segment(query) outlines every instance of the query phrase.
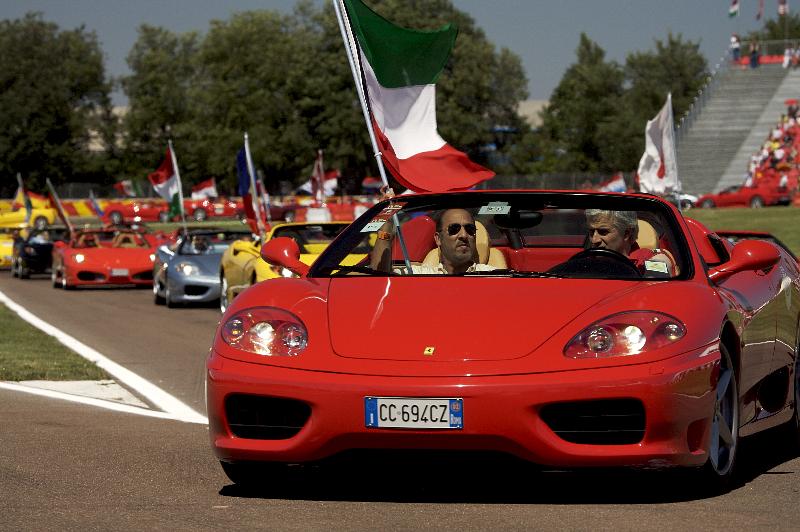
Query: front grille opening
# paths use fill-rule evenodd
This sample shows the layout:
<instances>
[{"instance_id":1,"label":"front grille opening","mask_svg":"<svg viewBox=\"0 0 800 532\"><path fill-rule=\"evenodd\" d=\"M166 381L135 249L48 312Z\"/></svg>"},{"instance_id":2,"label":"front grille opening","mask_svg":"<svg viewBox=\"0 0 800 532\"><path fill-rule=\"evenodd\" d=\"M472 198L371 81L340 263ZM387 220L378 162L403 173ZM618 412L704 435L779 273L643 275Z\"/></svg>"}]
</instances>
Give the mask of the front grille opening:
<instances>
[{"instance_id":1,"label":"front grille opening","mask_svg":"<svg viewBox=\"0 0 800 532\"><path fill-rule=\"evenodd\" d=\"M602 400L556 403L544 406L540 412L540 416L553 432L566 441L581 444L604 445L633 444L638 443L643 439L645 430L645 411L642 403L635 399L614 399L612 400Z\"/></svg>"},{"instance_id":2,"label":"front grille opening","mask_svg":"<svg viewBox=\"0 0 800 532\"><path fill-rule=\"evenodd\" d=\"M132 279L141 280L153 280L153 275L152 271L145 271L143 272L134 274Z\"/></svg>"},{"instance_id":3,"label":"front grille opening","mask_svg":"<svg viewBox=\"0 0 800 532\"><path fill-rule=\"evenodd\" d=\"M310 406L300 401L289 399L258 396L242 394L233 394L226 398L225 407L228 424L231 432L235 437L250 439L277 440L289 439L297 434L309 419L311 414Z\"/></svg>"},{"instance_id":4,"label":"front grille opening","mask_svg":"<svg viewBox=\"0 0 800 532\"><path fill-rule=\"evenodd\" d=\"M106 278L103 274L87 271L82 271L77 274L78 279L82 281L102 281Z\"/></svg>"},{"instance_id":5,"label":"front grille opening","mask_svg":"<svg viewBox=\"0 0 800 532\"><path fill-rule=\"evenodd\" d=\"M207 286L197 285L184 285L184 291L185 295L190 296L202 296L206 294L209 289Z\"/></svg>"}]
</instances>

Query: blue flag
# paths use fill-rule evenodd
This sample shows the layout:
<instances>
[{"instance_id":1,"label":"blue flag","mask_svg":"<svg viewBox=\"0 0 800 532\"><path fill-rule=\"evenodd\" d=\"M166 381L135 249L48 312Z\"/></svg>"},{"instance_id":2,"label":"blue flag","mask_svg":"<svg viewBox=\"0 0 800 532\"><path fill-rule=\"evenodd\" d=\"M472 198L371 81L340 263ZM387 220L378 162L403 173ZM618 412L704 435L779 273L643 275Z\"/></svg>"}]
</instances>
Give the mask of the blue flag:
<instances>
[{"instance_id":1,"label":"blue flag","mask_svg":"<svg viewBox=\"0 0 800 532\"><path fill-rule=\"evenodd\" d=\"M237 154L236 161L238 176L238 192L240 196L244 197L251 194L251 184L246 157L245 149L241 148Z\"/></svg>"}]
</instances>

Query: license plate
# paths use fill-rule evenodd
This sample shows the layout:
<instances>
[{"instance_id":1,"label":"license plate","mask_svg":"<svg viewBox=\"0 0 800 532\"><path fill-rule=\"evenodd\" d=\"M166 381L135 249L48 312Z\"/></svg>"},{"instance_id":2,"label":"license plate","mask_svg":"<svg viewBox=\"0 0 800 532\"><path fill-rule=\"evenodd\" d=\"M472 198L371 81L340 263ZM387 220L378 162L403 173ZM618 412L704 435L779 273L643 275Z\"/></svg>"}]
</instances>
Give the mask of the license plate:
<instances>
[{"instance_id":1,"label":"license plate","mask_svg":"<svg viewBox=\"0 0 800 532\"><path fill-rule=\"evenodd\" d=\"M112 269L111 272L111 276L114 277L125 277L129 275L129 270L127 269Z\"/></svg>"},{"instance_id":2,"label":"license plate","mask_svg":"<svg viewBox=\"0 0 800 532\"><path fill-rule=\"evenodd\" d=\"M223 214L225 210L224 207L220 206L215 206L214 210L216 214Z\"/></svg>"},{"instance_id":3,"label":"license plate","mask_svg":"<svg viewBox=\"0 0 800 532\"><path fill-rule=\"evenodd\" d=\"M411 398L389 397L365 397L365 422L367 427L423 429L463 429L463 398Z\"/></svg>"}]
</instances>

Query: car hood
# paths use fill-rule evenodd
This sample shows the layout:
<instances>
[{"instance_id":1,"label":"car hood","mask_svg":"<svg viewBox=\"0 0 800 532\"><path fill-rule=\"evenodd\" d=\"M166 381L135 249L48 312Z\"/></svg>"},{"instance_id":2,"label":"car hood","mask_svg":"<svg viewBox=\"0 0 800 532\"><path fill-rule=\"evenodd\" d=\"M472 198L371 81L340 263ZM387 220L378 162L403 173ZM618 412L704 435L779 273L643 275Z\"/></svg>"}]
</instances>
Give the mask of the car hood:
<instances>
[{"instance_id":1,"label":"car hood","mask_svg":"<svg viewBox=\"0 0 800 532\"><path fill-rule=\"evenodd\" d=\"M200 271L200 275L213 275L215 276L219 274L219 267L222 255L221 252L217 254L199 255L176 255L172 257L171 264L177 268L182 263L194 264Z\"/></svg>"},{"instance_id":2,"label":"car hood","mask_svg":"<svg viewBox=\"0 0 800 532\"><path fill-rule=\"evenodd\" d=\"M430 277L394 277L367 279L360 278L333 279L329 285L328 314L331 345L335 353L340 357L383 360L419 360L423 354L434 356L436 361L505 360L526 356L582 313L600 302L636 288L641 282L556 279L462 278Z\"/></svg>"}]
</instances>

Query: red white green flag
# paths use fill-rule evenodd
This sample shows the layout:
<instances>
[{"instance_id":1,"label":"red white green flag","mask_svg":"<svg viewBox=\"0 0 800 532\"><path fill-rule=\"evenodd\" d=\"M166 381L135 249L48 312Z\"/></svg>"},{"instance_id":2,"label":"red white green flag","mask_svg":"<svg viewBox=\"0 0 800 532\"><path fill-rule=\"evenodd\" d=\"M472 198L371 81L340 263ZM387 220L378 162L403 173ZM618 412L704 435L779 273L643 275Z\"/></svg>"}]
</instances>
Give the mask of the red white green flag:
<instances>
[{"instance_id":1,"label":"red white green flag","mask_svg":"<svg viewBox=\"0 0 800 532\"><path fill-rule=\"evenodd\" d=\"M175 170L171 150L167 148L164 160L155 172L151 173L148 177L156 193L167 201L169 205L169 217L182 216L183 212L180 190L180 183L177 172Z\"/></svg>"},{"instance_id":2,"label":"red white green flag","mask_svg":"<svg viewBox=\"0 0 800 532\"><path fill-rule=\"evenodd\" d=\"M437 30L425 31L402 28L383 18L359 0L341 0L346 6L354 47L359 53L354 59L360 64L362 77L366 82L367 103L384 163L401 184L417 192L467 189L494 176L493 172L471 161L466 154L452 147L438 134L436 111L436 83L450 56L457 34L457 28L450 23Z\"/></svg>"}]
</instances>

